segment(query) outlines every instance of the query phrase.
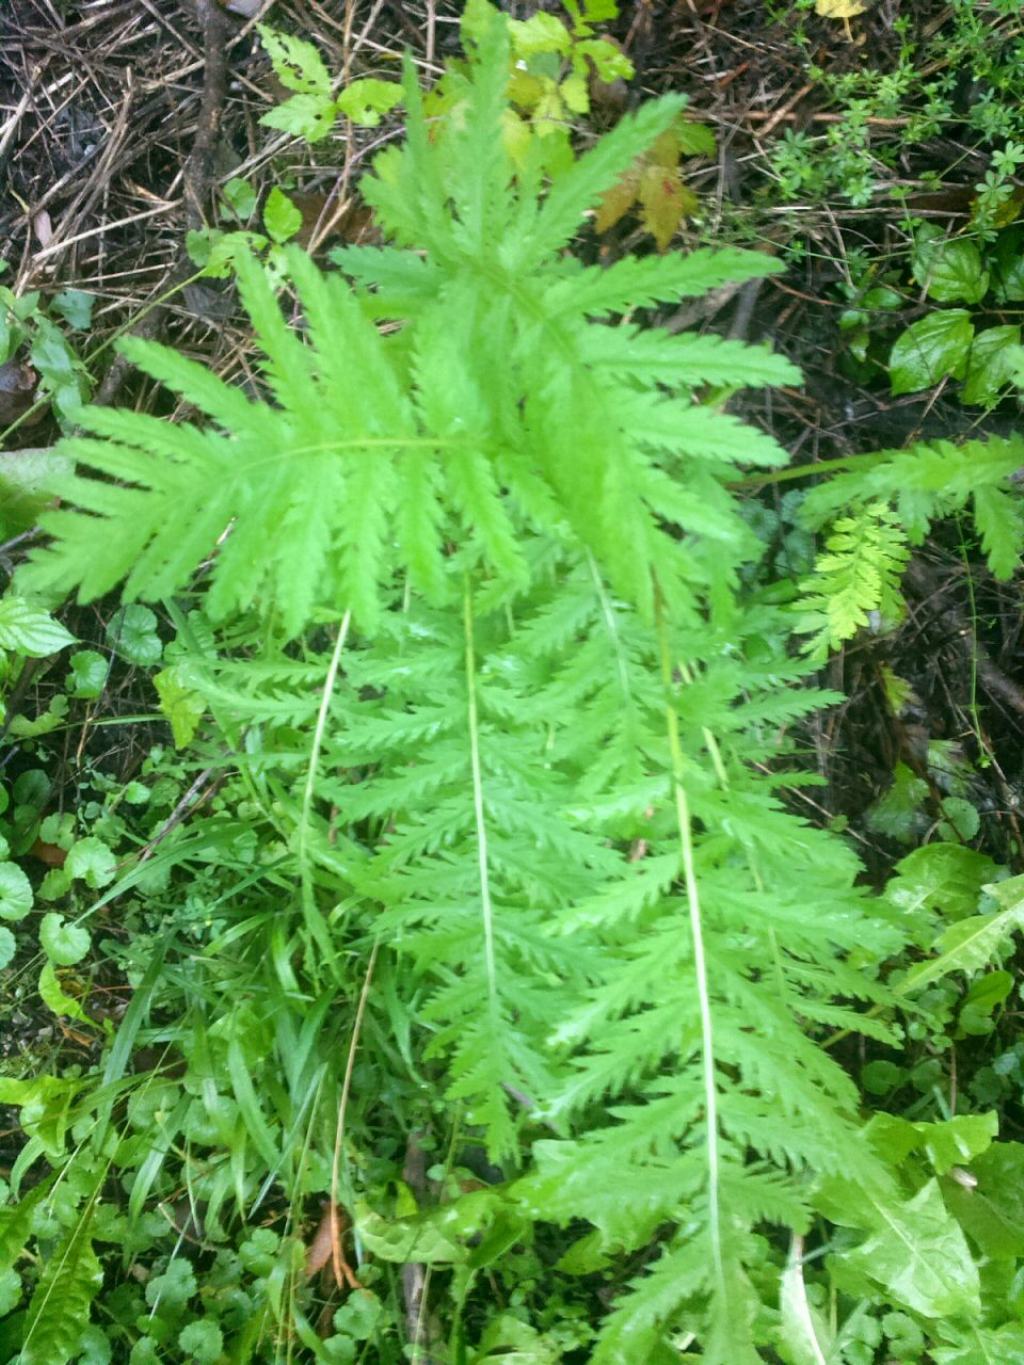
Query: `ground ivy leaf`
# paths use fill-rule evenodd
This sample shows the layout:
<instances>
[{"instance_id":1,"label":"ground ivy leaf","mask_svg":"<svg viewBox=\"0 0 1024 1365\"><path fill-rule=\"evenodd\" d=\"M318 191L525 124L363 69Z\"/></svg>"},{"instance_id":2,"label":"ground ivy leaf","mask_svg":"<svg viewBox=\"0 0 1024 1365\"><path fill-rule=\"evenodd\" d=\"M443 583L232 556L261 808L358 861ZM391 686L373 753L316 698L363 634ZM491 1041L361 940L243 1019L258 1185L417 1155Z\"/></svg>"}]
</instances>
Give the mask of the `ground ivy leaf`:
<instances>
[{"instance_id":1,"label":"ground ivy leaf","mask_svg":"<svg viewBox=\"0 0 1024 1365\"><path fill-rule=\"evenodd\" d=\"M0 969L7 967L13 959L16 951L16 940L11 931L4 926L0 926Z\"/></svg>"},{"instance_id":2,"label":"ground ivy leaf","mask_svg":"<svg viewBox=\"0 0 1024 1365\"><path fill-rule=\"evenodd\" d=\"M959 380L965 374L974 331L970 313L963 309L946 309L933 312L907 328L895 342L890 358L891 391L895 395L913 392L929 387L948 375Z\"/></svg>"},{"instance_id":3,"label":"ground ivy leaf","mask_svg":"<svg viewBox=\"0 0 1024 1365\"><path fill-rule=\"evenodd\" d=\"M42 919L39 932L40 943L48 958L57 965L66 966L75 965L85 957L90 945L90 933L84 926L65 923L64 916L55 912L48 912Z\"/></svg>"},{"instance_id":4,"label":"ground ivy leaf","mask_svg":"<svg viewBox=\"0 0 1024 1365\"><path fill-rule=\"evenodd\" d=\"M116 859L109 847L100 838L89 836L77 841L69 851L63 868L70 878L83 880L90 888L99 889L107 885L113 880L116 873Z\"/></svg>"},{"instance_id":5,"label":"ground ivy leaf","mask_svg":"<svg viewBox=\"0 0 1024 1365\"><path fill-rule=\"evenodd\" d=\"M130 604L119 609L111 619L106 629L106 638L113 649L128 662L143 666L151 665L159 661L162 651L162 645L157 630L157 618L152 610L140 604Z\"/></svg>"},{"instance_id":6,"label":"ground ivy leaf","mask_svg":"<svg viewBox=\"0 0 1024 1365\"><path fill-rule=\"evenodd\" d=\"M1 862L0 867L0 919L17 922L24 918L32 908L33 896L31 885L26 875L18 865L12 862Z\"/></svg>"},{"instance_id":7,"label":"ground ivy leaf","mask_svg":"<svg viewBox=\"0 0 1024 1365\"><path fill-rule=\"evenodd\" d=\"M93 650L78 650L69 657L70 670L66 680L66 687L77 697L83 699L95 699L101 695L108 673L108 661L102 654Z\"/></svg>"},{"instance_id":8,"label":"ground ivy leaf","mask_svg":"<svg viewBox=\"0 0 1024 1365\"><path fill-rule=\"evenodd\" d=\"M181 1348L189 1357L203 1365L213 1365L221 1355L223 1348L223 1337L220 1329L215 1322L209 1319L201 1319L187 1325L179 1334L178 1343Z\"/></svg>"}]
</instances>

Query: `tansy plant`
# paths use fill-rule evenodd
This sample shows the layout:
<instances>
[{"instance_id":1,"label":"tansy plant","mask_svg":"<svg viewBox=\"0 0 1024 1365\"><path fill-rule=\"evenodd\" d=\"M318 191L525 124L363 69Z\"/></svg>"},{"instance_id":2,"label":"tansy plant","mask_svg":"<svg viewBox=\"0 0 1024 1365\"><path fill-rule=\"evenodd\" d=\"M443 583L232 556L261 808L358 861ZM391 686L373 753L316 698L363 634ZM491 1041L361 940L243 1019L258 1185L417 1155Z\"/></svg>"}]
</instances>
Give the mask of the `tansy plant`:
<instances>
[{"instance_id":1,"label":"tansy plant","mask_svg":"<svg viewBox=\"0 0 1024 1365\"><path fill-rule=\"evenodd\" d=\"M205 1010L198 988L189 998L196 1040L186 1045L212 1158L189 1184L189 1199L250 1219L272 1185L328 1195L352 1222L362 1262L429 1265L432 1286L453 1285L446 1359L466 1359L467 1332L480 1331L480 1361L524 1338L525 1326L471 1326L462 1308L540 1228L561 1226L558 1274L619 1279L594 1327L594 1362L838 1360L850 1296L949 1324L946 1342L988 1331L976 1259L942 1184L958 1149L982 1154L994 1132L920 1123L883 1142L831 1041L849 1031L892 1046L918 991L997 956L1024 914L1020 883L1002 881L979 911L982 877L970 883L953 926L903 878L909 908L866 890L852 846L791 813L785 791L808 778L786 757L792 724L834 698L807 683L813 665L790 643L793 628L827 631L828 615L802 622L776 593L744 587L762 551L732 486L743 469L776 470L788 457L773 438L700 399L706 388L799 383L794 367L765 347L641 326L627 316L777 270L775 260L740 250L669 253L586 267L566 249L603 196L677 123L679 100L648 102L548 182L541 137L514 156L502 136L510 98L510 24L480 1L468 6L458 116L431 123L410 64L404 76L407 139L380 152L362 187L387 245L341 248L330 271L286 247L287 321L263 266L242 254L237 283L261 358L263 396L249 396L166 346L126 339L125 354L203 417L175 425L142 412L89 408L65 450L77 460L22 578L24 591L91 600L121 585L126 601L164 599L192 653L176 657L180 684L207 702L269 851L218 916L205 971L245 953L264 985ZM485 1178L375 1209L368 1135L351 1118L380 1088L385 1129L403 1123L388 1077L430 1098L430 1114L486 1150ZM803 1254L828 1249L833 1309L807 1296ZM896 467L878 462L864 513L878 540ZM189 1096L161 1104L162 1153L189 1121ZM127 1048L114 1041L101 1117L111 1114ZM287 1268L269 1258L267 1296L279 1323ZM220 1170L213 1156L227 1124L242 1146ZM893 978L884 963L910 943L919 965ZM135 1029L156 987L147 969L131 1011ZM311 1351L320 1338L296 1306L295 1329ZM263 877L267 909L244 911Z\"/></svg>"}]
</instances>

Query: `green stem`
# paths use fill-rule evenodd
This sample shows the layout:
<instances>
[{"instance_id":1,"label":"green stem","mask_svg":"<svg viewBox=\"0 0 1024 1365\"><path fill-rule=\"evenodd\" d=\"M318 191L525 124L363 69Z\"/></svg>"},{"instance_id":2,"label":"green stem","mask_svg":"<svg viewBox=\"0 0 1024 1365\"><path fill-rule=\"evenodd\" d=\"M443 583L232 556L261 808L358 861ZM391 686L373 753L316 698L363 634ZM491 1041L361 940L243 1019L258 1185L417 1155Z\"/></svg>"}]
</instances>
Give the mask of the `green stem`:
<instances>
[{"instance_id":1,"label":"green stem","mask_svg":"<svg viewBox=\"0 0 1024 1365\"><path fill-rule=\"evenodd\" d=\"M345 611L341 622L325 679L313 737L302 802L297 845L302 891L303 911L309 931L327 958L332 954L330 937L326 922L315 902L312 884L311 865L308 848L317 773L330 705L351 620L351 609Z\"/></svg>"},{"instance_id":2,"label":"green stem","mask_svg":"<svg viewBox=\"0 0 1024 1365\"><path fill-rule=\"evenodd\" d=\"M705 1105L708 1173L709 1233L716 1279L720 1291L724 1293L725 1279L721 1237L719 1132L713 1025L701 906L694 856L691 817L683 779L684 759L673 695L672 665L660 596L656 599L657 627L665 692L665 712L682 867L686 889L701 1026L701 1047Z\"/></svg>"},{"instance_id":3,"label":"green stem","mask_svg":"<svg viewBox=\"0 0 1024 1365\"><path fill-rule=\"evenodd\" d=\"M478 708L477 701L473 612L468 577L465 583L464 596L465 660L468 703L468 720L476 834L484 943L485 963L489 1000L492 1013L497 1010L497 990L494 941L494 918L490 887L487 828L484 806L482 772L480 756Z\"/></svg>"}]
</instances>

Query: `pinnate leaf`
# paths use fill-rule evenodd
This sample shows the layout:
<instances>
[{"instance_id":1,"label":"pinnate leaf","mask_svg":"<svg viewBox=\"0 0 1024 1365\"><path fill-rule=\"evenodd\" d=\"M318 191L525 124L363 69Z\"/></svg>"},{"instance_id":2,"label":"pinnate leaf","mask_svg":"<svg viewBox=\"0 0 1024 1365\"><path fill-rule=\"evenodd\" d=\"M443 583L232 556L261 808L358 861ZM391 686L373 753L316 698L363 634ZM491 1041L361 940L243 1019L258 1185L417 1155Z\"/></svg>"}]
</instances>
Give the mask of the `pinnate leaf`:
<instances>
[{"instance_id":1,"label":"pinnate leaf","mask_svg":"<svg viewBox=\"0 0 1024 1365\"><path fill-rule=\"evenodd\" d=\"M22 1365L64 1365L79 1353L93 1300L102 1283L103 1274L90 1237L88 1218L77 1223L64 1239L45 1260L27 1311L24 1344L19 1359Z\"/></svg>"}]
</instances>

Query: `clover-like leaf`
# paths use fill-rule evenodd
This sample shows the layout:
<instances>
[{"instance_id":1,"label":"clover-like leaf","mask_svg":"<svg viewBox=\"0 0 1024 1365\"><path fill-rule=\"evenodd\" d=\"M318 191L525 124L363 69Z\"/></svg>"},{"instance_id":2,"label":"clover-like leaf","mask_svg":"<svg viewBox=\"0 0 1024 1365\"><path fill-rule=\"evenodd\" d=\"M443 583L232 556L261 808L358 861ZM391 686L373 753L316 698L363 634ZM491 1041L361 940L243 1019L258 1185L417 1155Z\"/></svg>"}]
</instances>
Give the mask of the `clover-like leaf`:
<instances>
[{"instance_id":1,"label":"clover-like leaf","mask_svg":"<svg viewBox=\"0 0 1024 1365\"><path fill-rule=\"evenodd\" d=\"M66 923L64 916L55 912L48 912L42 919L39 932L40 943L47 957L54 963L61 966L75 965L84 958L89 949L91 940L89 932L84 926Z\"/></svg>"}]
</instances>

